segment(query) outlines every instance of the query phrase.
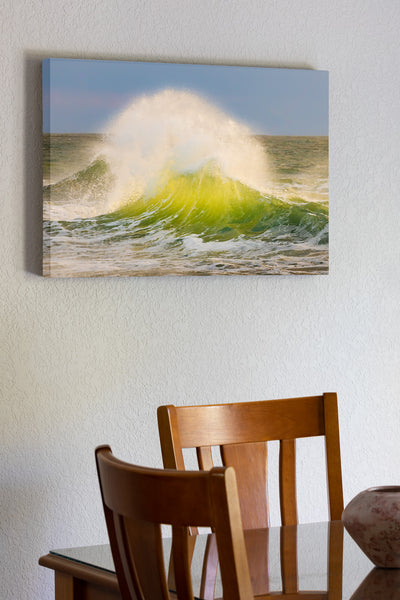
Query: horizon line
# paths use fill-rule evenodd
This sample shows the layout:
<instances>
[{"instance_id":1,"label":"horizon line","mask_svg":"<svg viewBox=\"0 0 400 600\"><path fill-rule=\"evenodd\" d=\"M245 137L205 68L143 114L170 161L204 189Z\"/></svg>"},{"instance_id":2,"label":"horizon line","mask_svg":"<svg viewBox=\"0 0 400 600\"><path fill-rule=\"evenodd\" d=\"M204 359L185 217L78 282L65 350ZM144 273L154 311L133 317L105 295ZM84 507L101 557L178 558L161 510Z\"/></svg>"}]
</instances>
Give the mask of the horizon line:
<instances>
[{"instance_id":1,"label":"horizon line","mask_svg":"<svg viewBox=\"0 0 400 600\"><path fill-rule=\"evenodd\" d=\"M251 133L251 136L277 137L329 137L329 133L323 134L298 134L276 133ZM57 131L42 131L42 134L51 135L112 135L106 132L85 132Z\"/></svg>"}]
</instances>

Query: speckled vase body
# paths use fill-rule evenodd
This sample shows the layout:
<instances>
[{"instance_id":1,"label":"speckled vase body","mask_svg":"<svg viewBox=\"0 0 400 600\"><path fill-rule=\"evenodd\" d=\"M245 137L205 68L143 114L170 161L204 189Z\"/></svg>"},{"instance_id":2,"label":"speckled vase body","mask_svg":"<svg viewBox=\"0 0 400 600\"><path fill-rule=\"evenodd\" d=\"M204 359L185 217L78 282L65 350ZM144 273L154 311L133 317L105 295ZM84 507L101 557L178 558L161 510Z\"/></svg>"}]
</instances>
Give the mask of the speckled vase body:
<instances>
[{"instance_id":1,"label":"speckled vase body","mask_svg":"<svg viewBox=\"0 0 400 600\"><path fill-rule=\"evenodd\" d=\"M394 568L400 568L400 486L388 486L368 489L360 493L348 504L343 512L342 520L348 532L368 557L377 567Z\"/></svg>"}]
</instances>

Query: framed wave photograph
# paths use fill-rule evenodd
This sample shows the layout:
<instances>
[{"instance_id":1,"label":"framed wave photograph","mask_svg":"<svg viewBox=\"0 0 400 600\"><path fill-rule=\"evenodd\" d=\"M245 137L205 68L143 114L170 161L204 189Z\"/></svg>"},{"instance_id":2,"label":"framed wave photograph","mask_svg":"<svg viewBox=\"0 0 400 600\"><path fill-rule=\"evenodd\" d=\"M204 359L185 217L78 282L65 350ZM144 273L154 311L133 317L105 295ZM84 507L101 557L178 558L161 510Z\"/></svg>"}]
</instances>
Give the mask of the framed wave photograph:
<instances>
[{"instance_id":1,"label":"framed wave photograph","mask_svg":"<svg viewBox=\"0 0 400 600\"><path fill-rule=\"evenodd\" d=\"M328 71L255 67L66 59L43 60L43 275L53 277L196 275L276 275L328 273L329 262L328 227Z\"/></svg>"}]
</instances>

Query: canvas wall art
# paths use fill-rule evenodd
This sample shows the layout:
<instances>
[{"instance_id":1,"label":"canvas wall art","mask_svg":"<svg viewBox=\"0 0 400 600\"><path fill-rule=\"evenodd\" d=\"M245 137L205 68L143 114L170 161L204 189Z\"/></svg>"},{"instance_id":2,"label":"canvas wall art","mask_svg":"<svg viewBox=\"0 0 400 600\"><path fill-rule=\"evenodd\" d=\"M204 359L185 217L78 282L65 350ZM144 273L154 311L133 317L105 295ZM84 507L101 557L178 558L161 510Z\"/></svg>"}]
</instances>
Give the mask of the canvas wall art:
<instances>
[{"instance_id":1,"label":"canvas wall art","mask_svg":"<svg viewBox=\"0 0 400 600\"><path fill-rule=\"evenodd\" d=\"M326 71L248 67L65 59L48 59L43 62L43 274L52 277L198 275L266 275L319 274L328 273L328 75Z\"/></svg>"}]
</instances>

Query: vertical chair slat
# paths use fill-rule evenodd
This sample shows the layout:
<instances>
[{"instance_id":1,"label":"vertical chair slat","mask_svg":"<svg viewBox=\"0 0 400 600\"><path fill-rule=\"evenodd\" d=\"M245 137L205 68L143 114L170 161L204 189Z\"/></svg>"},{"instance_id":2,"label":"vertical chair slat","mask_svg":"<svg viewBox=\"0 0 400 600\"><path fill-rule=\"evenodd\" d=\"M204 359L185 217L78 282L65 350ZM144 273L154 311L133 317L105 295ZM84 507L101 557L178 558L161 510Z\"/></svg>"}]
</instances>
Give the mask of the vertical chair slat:
<instances>
[{"instance_id":1,"label":"vertical chair slat","mask_svg":"<svg viewBox=\"0 0 400 600\"><path fill-rule=\"evenodd\" d=\"M230 444L221 447L221 453L223 464L227 466L233 466L235 470L239 495L243 525L244 529L264 528L270 525L267 492L267 443L261 442L256 443L238 444Z\"/></svg>"},{"instance_id":2,"label":"vertical chair slat","mask_svg":"<svg viewBox=\"0 0 400 600\"><path fill-rule=\"evenodd\" d=\"M155 600L169 600L168 588L165 573L161 528L159 524L152 523L136 519L123 518L123 545L125 549L124 567L125 573L129 572L131 580L139 585L141 595L136 591L139 599L151 598ZM158 577L153 575L158 573Z\"/></svg>"},{"instance_id":3,"label":"vertical chair slat","mask_svg":"<svg viewBox=\"0 0 400 600\"><path fill-rule=\"evenodd\" d=\"M211 447L207 446L208 447L200 447L196 448L197 457L200 470L210 470L214 466L213 461Z\"/></svg>"}]
</instances>

